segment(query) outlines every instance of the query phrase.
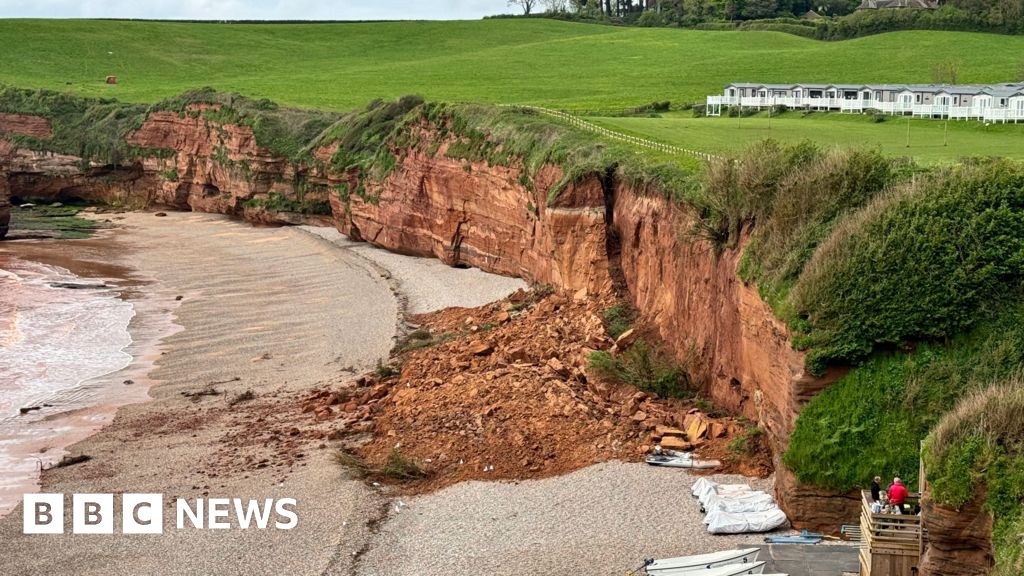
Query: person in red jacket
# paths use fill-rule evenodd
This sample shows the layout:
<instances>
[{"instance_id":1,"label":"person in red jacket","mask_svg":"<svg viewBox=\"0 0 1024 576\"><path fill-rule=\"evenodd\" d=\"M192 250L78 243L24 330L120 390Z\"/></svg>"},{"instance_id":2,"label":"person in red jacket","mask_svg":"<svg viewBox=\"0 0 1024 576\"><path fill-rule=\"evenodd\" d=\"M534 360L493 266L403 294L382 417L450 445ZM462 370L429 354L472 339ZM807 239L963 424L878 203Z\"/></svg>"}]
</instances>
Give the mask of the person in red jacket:
<instances>
[{"instance_id":1,"label":"person in red jacket","mask_svg":"<svg viewBox=\"0 0 1024 576\"><path fill-rule=\"evenodd\" d=\"M902 507L909 495L908 490L904 487L900 478L896 477L893 482L888 491L888 497L891 504Z\"/></svg>"}]
</instances>

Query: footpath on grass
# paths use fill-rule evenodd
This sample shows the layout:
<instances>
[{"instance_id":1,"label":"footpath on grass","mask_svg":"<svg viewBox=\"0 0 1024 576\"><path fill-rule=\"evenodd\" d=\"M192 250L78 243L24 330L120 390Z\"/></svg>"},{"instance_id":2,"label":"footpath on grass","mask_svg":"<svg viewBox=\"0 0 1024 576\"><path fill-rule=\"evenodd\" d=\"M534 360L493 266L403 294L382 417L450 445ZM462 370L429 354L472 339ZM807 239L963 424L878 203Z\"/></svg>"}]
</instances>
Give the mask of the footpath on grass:
<instances>
[{"instance_id":1,"label":"footpath on grass","mask_svg":"<svg viewBox=\"0 0 1024 576\"><path fill-rule=\"evenodd\" d=\"M595 124L566 112L530 105L507 104L499 106L531 110L561 119L573 126L587 130L619 141L669 154L692 156L701 160L710 161L721 157L713 154L667 144L614 131Z\"/></svg>"}]
</instances>

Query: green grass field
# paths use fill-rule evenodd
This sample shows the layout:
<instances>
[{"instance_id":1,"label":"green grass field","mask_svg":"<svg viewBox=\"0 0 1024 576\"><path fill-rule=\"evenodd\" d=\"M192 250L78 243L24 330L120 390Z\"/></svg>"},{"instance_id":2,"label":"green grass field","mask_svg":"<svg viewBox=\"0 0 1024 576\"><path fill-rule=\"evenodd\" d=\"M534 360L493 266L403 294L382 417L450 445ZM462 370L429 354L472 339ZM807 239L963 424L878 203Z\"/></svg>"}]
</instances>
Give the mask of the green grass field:
<instances>
[{"instance_id":1,"label":"green grass field","mask_svg":"<svg viewBox=\"0 0 1024 576\"><path fill-rule=\"evenodd\" d=\"M756 142L769 138L789 142L808 140L827 146L860 146L880 149L882 153L892 156L910 156L925 164L953 160L965 156L999 156L1024 160L1024 124L1003 124L986 126L976 121L950 121L947 130L942 120L909 119L910 146L908 147L908 119L901 117L885 117L885 121L876 124L870 117L857 114L818 113L805 117L796 112L789 112L769 119L766 113L742 119L725 117L693 118L687 113L672 113L660 118L620 117L608 118L587 118L592 122L620 132L693 149L722 154L737 152Z\"/></svg>"},{"instance_id":2,"label":"green grass field","mask_svg":"<svg viewBox=\"0 0 1024 576\"><path fill-rule=\"evenodd\" d=\"M128 101L151 102L203 85L296 106L346 110L365 105L369 100L418 93L429 99L499 103L527 103L574 109L629 107L657 100L698 102L730 81L879 82L929 82L932 63L954 59L961 64L961 82L991 82L1011 80L1024 53L1024 37L948 32L898 32L830 44L775 32L707 32L672 29L627 28L543 20L508 20L326 24L213 24L69 20L0 20L0 83L74 91L81 94L109 96ZM103 82L106 75L117 75L120 84L108 87Z\"/></svg>"}]
</instances>

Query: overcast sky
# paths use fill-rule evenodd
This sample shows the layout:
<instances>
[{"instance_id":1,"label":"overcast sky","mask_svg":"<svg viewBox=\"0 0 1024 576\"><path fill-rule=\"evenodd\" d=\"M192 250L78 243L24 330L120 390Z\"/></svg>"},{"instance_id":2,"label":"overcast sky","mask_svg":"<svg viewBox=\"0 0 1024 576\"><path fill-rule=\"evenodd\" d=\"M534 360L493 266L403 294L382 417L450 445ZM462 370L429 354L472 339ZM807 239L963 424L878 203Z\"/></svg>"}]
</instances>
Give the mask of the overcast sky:
<instances>
[{"instance_id":1,"label":"overcast sky","mask_svg":"<svg viewBox=\"0 0 1024 576\"><path fill-rule=\"evenodd\" d=\"M0 0L0 18L117 18L243 20L256 19L279 20L361 20L384 19L476 19L489 15L512 12L503 0L214 0Z\"/></svg>"}]
</instances>

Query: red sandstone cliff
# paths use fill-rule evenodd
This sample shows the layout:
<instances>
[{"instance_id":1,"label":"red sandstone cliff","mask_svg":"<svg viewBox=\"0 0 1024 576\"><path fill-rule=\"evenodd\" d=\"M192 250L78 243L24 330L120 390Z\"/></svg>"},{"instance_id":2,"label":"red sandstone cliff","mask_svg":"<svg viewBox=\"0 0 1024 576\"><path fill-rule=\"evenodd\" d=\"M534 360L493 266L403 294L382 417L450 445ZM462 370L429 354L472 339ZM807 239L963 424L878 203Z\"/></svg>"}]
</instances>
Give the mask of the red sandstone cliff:
<instances>
[{"instance_id":1,"label":"red sandstone cliff","mask_svg":"<svg viewBox=\"0 0 1024 576\"><path fill-rule=\"evenodd\" d=\"M653 190L636 190L624 183L591 175L569 186L550 207L544 203L548 192L562 175L558 167L546 166L527 189L520 181L520 170L447 158L443 144L434 156L413 150L383 183L368 190L373 199L332 197L336 224L342 232L394 251L437 257L453 265L466 264L572 290L586 289L592 293L611 290L613 274L624 282L627 296L678 357L688 361L695 380L716 404L750 418L766 429L775 454L783 452L801 406L834 377L816 378L805 373L803 354L792 349L786 327L776 319L754 287L743 284L736 274L741 249L717 253L710 243L686 235L696 216ZM799 526L833 531L857 518L860 503L855 495L840 495L801 486L776 458L780 479L778 497Z\"/></svg>"},{"instance_id":2,"label":"red sandstone cliff","mask_svg":"<svg viewBox=\"0 0 1024 576\"><path fill-rule=\"evenodd\" d=\"M708 242L686 236L695 216L653 190L638 190L609 176L589 175L566 187L551 206L546 201L549 191L563 176L558 166L546 166L525 187L518 167L491 166L446 157L444 142L432 156L418 149L407 151L392 174L381 184L364 183L369 194L341 196L328 190L337 185L357 186L350 175L329 175L294 166L258 147L249 127L212 125L195 110L191 113L155 112L127 141L134 146L165 151L120 168L97 166L83 169L77 157L19 151L7 154L12 193L57 198L70 196L118 203L131 207L158 206L230 214L261 222L292 222L302 217L266 211L259 204L274 192L292 200L330 200L336 226L344 233L395 251L437 257L452 265L467 265L578 291L606 293L617 279L630 300L679 358L689 361L695 380L717 404L753 419L766 429L775 454L782 454L801 404L828 382L804 375L802 354L791 349L787 330L774 316L753 287L741 283L736 273L740 250L715 251ZM831 530L856 518L857 500L802 487L779 463L779 499L799 526ZM331 149L318 151L320 161L329 158ZM17 126L39 126L22 118ZM314 183L310 191L299 183Z\"/></svg>"},{"instance_id":3,"label":"red sandstone cliff","mask_svg":"<svg viewBox=\"0 0 1024 576\"><path fill-rule=\"evenodd\" d=\"M51 130L49 122L42 118L17 114L0 113L0 240L7 235L10 216L10 192L9 181L10 163L16 151L15 144L7 137L14 135L26 136L43 139L50 138Z\"/></svg>"},{"instance_id":4,"label":"red sandstone cliff","mask_svg":"<svg viewBox=\"0 0 1024 576\"><path fill-rule=\"evenodd\" d=\"M201 114L202 106L193 106L187 113L154 112L138 130L128 135L127 144L139 148L143 155L117 166L93 164L74 156L15 148L11 142L0 153L0 220L7 195L2 192L7 187L9 195L49 200L78 199L135 208L157 207L229 214L256 222L286 224L313 221L329 222L329 216L266 210L266 204L273 193L297 205L312 206L318 203L327 206L327 187L321 183L310 183L285 159L277 157L257 145L251 127L235 125L223 125L208 121ZM49 123L44 119L25 115L0 114L0 139L4 133L21 134L44 140L50 137Z\"/></svg>"},{"instance_id":5,"label":"red sandstone cliff","mask_svg":"<svg viewBox=\"0 0 1024 576\"><path fill-rule=\"evenodd\" d=\"M533 181L532 191L520 184L520 169L447 159L443 145L433 157L417 150L409 153L382 185L372 190L380 196L370 202L352 194L347 203L335 194L331 198L336 225L341 232L397 252L436 257L451 265L465 265L565 288L600 293L611 289L606 252L605 194L600 180L591 177L569 186L552 206L545 205L548 192L563 175L556 166L545 166Z\"/></svg>"}]
</instances>

